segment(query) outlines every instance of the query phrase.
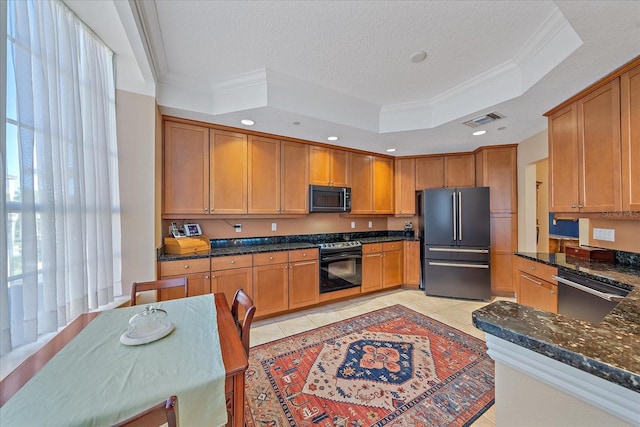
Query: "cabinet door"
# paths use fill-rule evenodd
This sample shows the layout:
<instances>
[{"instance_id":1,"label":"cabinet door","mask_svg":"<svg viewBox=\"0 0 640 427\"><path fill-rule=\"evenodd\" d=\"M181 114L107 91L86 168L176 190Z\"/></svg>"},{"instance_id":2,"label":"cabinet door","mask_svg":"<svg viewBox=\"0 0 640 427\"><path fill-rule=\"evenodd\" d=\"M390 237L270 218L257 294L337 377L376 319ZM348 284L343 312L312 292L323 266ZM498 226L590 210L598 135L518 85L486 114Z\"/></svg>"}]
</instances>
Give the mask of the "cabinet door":
<instances>
[{"instance_id":1,"label":"cabinet door","mask_svg":"<svg viewBox=\"0 0 640 427\"><path fill-rule=\"evenodd\" d=\"M490 187L490 209L491 213L510 213L517 212L517 158L516 147L508 146L499 146L495 147L487 147L478 151L476 155L476 185L480 187Z\"/></svg>"},{"instance_id":2,"label":"cabinet door","mask_svg":"<svg viewBox=\"0 0 640 427\"><path fill-rule=\"evenodd\" d=\"M331 158L330 149L327 147L316 146L312 145L310 148L310 158L309 162L310 166L309 168L310 176L309 178L310 184L328 186L331 184Z\"/></svg>"},{"instance_id":3,"label":"cabinet door","mask_svg":"<svg viewBox=\"0 0 640 427\"><path fill-rule=\"evenodd\" d=\"M187 296L189 297L211 293L210 272L205 273L198 273L176 276L163 276L162 279L166 279L182 277L187 277ZM165 289L158 290L157 301L163 301L171 299L181 298L183 294L181 290L177 288L171 288Z\"/></svg>"},{"instance_id":4,"label":"cabinet door","mask_svg":"<svg viewBox=\"0 0 640 427\"><path fill-rule=\"evenodd\" d=\"M577 111L574 103L548 117L549 170L550 179L549 194L549 212L578 212L578 181L579 175L578 170Z\"/></svg>"},{"instance_id":5,"label":"cabinet door","mask_svg":"<svg viewBox=\"0 0 640 427\"><path fill-rule=\"evenodd\" d=\"M621 112L622 122L621 126L622 150L622 169L623 211L640 211L640 67L639 65L621 76Z\"/></svg>"},{"instance_id":6,"label":"cabinet door","mask_svg":"<svg viewBox=\"0 0 640 427\"><path fill-rule=\"evenodd\" d=\"M519 272L519 284L518 303L521 304L548 311L553 313L557 313L557 286L523 272Z\"/></svg>"},{"instance_id":7,"label":"cabinet door","mask_svg":"<svg viewBox=\"0 0 640 427\"><path fill-rule=\"evenodd\" d=\"M280 212L281 200L281 144L279 140L270 139L254 136L250 136L248 142L248 213L263 214L276 214Z\"/></svg>"},{"instance_id":8,"label":"cabinet door","mask_svg":"<svg viewBox=\"0 0 640 427\"><path fill-rule=\"evenodd\" d=\"M305 261L293 262L289 264L289 308L291 309L303 307L319 303L319 264L317 259Z\"/></svg>"},{"instance_id":9,"label":"cabinet door","mask_svg":"<svg viewBox=\"0 0 640 427\"><path fill-rule=\"evenodd\" d=\"M395 214L398 216L413 216L415 212L415 159L396 159L395 164Z\"/></svg>"},{"instance_id":10,"label":"cabinet door","mask_svg":"<svg viewBox=\"0 0 640 427\"><path fill-rule=\"evenodd\" d=\"M577 101L579 153L580 157L579 168L580 212L594 212L617 211L622 210L621 191L620 119L620 103L619 80L617 79Z\"/></svg>"},{"instance_id":11,"label":"cabinet door","mask_svg":"<svg viewBox=\"0 0 640 427\"><path fill-rule=\"evenodd\" d=\"M513 281L513 254L517 249L517 214L491 214L490 220L491 232L491 248L490 252L491 274L491 290L493 295L512 297L515 291L515 285Z\"/></svg>"},{"instance_id":12,"label":"cabinet door","mask_svg":"<svg viewBox=\"0 0 640 427\"><path fill-rule=\"evenodd\" d=\"M351 176L352 198L352 205L351 214L369 214L373 213L373 156L356 153L351 153Z\"/></svg>"},{"instance_id":13,"label":"cabinet door","mask_svg":"<svg viewBox=\"0 0 640 427\"><path fill-rule=\"evenodd\" d=\"M247 138L244 134L214 130L210 130L210 214L238 214L247 213Z\"/></svg>"},{"instance_id":14,"label":"cabinet door","mask_svg":"<svg viewBox=\"0 0 640 427\"><path fill-rule=\"evenodd\" d=\"M259 316L286 311L288 308L288 264L282 263L280 264L264 265L253 267L253 298L256 309L256 315Z\"/></svg>"},{"instance_id":15,"label":"cabinet door","mask_svg":"<svg viewBox=\"0 0 640 427\"><path fill-rule=\"evenodd\" d=\"M403 281L403 254L402 247L399 241L397 244L400 250L395 250L383 252L383 288L401 285Z\"/></svg>"},{"instance_id":16,"label":"cabinet door","mask_svg":"<svg viewBox=\"0 0 640 427\"><path fill-rule=\"evenodd\" d=\"M211 272L211 288L213 293L224 293L228 303L231 307L235 293L238 289L243 289L251 298L253 294L252 279L252 268L247 267L242 268L214 271Z\"/></svg>"},{"instance_id":17,"label":"cabinet door","mask_svg":"<svg viewBox=\"0 0 640 427\"><path fill-rule=\"evenodd\" d=\"M374 203L373 205L374 213L379 214L392 214L394 205L394 194L393 190L394 168L392 159L373 157L373 197Z\"/></svg>"},{"instance_id":18,"label":"cabinet door","mask_svg":"<svg viewBox=\"0 0 640 427\"><path fill-rule=\"evenodd\" d=\"M444 187L444 156L438 156L434 157L416 158L416 189L419 190L436 188L440 188Z\"/></svg>"},{"instance_id":19,"label":"cabinet door","mask_svg":"<svg viewBox=\"0 0 640 427\"><path fill-rule=\"evenodd\" d=\"M363 253L362 264L362 275L361 292L366 292L381 289L383 281L383 260L382 253Z\"/></svg>"},{"instance_id":20,"label":"cabinet door","mask_svg":"<svg viewBox=\"0 0 640 427\"><path fill-rule=\"evenodd\" d=\"M209 130L204 127L166 121L164 125L163 174L163 214L208 214L209 205Z\"/></svg>"},{"instance_id":21,"label":"cabinet door","mask_svg":"<svg viewBox=\"0 0 640 427\"><path fill-rule=\"evenodd\" d=\"M308 214L309 171L309 149L308 145L299 143L282 141L281 146L281 181L280 212L288 214Z\"/></svg>"},{"instance_id":22,"label":"cabinet door","mask_svg":"<svg viewBox=\"0 0 640 427\"><path fill-rule=\"evenodd\" d=\"M406 241L404 244L404 284L416 286L417 287L420 283L420 241Z\"/></svg>"},{"instance_id":23,"label":"cabinet door","mask_svg":"<svg viewBox=\"0 0 640 427\"><path fill-rule=\"evenodd\" d=\"M348 151L332 149L331 152L331 173L330 177L332 186L350 186L350 154Z\"/></svg>"},{"instance_id":24,"label":"cabinet door","mask_svg":"<svg viewBox=\"0 0 640 427\"><path fill-rule=\"evenodd\" d=\"M461 155L448 155L444 156L444 187L471 187L475 186L475 156L472 154L463 154Z\"/></svg>"}]
</instances>

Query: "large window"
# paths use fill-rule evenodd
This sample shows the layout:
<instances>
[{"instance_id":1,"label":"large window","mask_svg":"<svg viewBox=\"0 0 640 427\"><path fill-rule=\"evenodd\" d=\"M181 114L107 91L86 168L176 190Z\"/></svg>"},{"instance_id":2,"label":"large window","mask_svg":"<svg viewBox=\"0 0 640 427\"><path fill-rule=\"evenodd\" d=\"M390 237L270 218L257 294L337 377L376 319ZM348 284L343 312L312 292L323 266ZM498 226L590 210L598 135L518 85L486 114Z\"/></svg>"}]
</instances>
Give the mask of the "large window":
<instances>
[{"instance_id":1,"label":"large window","mask_svg":"<svg viewBox=\"0 0 640 427\"><path fill-rule=\"evenodd\" d=\"M115 113L114 54L60 0L9 0L0 3L3 30L8 34L1 56L7 60L2 74L6 96L0 110L5 117L6 129L0 152L2 156L1 171L5 178L5 196L1 211L6 243L0 258L0 272L5 278L0 287L0 355L17 346L35 341L41 334L54 331L65 325L79 314L112 302L115 294L121 294L120 273L120 228Z\"/></svg>"}]
</instances>

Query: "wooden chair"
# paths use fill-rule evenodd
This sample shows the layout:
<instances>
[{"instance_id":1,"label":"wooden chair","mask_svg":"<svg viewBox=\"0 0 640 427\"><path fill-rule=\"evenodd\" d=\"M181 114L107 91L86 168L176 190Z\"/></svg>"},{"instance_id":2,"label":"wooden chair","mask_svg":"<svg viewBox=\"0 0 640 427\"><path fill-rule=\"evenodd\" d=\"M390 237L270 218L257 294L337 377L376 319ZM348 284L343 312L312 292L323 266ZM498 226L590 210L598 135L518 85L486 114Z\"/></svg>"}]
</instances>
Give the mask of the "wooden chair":
<instances>
[{"instance_id":1,"label":"wooden chair","mask_svg":"<svg viewBox=\"0 0 640 427\"><path fill-rule=\"evenodd\" d=\"M165 401L159 403L144 411L116 424L112 427L157 427L166 424L170 427L177 427L178 423L177 422L178 417L177 398L176 396L171 396Z\"/></svg>"},{"instance_id":2,"label":"wooden chair","mask_svg":"<svg viewBox=\"0 0 640 427\"><path fill-rule=\"evenodd\" d=\"M249 355L250 339L250 328L256 309L256 308L252 300L242 289L238 289L235 294L232 302L231 311L233 318L237 325L241 340L247 355ZM244 311L244 317L241 319L240 307L242 307Z\"/></svg>"},{"instance_id":3,"label":"wooden chair","mask_svg":"<svg viewBox=\"0 0 640 427\"><path fill-rule=\"evenodd\" d=\"M137 302L137 293L142 291L159 290L173 288L178 288L182 287L183 291L174 297L176 298L187 297L187 281L186 277L179 277L181 278L167 279L144 282L134 282L131 289L131 305L134 306Z\"/></svg>"}]
</instances>

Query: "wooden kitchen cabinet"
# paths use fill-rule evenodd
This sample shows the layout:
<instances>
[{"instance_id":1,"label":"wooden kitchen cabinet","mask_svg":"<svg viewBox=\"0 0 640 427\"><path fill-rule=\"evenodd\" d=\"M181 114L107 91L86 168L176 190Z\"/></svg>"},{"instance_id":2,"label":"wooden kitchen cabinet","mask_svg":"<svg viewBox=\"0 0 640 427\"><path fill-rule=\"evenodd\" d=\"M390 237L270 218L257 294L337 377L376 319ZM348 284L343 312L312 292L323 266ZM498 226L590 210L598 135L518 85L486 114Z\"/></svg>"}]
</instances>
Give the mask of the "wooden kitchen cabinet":
<instances>
[{"instance_id":1,"label":"wooden kitchen cabinet","mask_svg":"<svg viewBox=\"0 0 640 427\"><path fill-rule=\"evenodd\" d=\"M640 211L640 64L626 72L620 77L621 87L621 131L622 153L622 211Z\"/></svg>"},{"instance_id":2,"label":"wooden kitchen cabinet","mask_svg":"<svg viewBox=\"0 0 640 427\"><path fill-rule=\"evenodd\" d=\"M444 187L471 187L475 186L475 156L471 153L467 154L462 154L448 155L444 156Z\"/></svg>"},{"instance_id":3,"label":"wooden kitchen cabinet","mask_svg":"<svg viewBox=\"0 0 640 427\"><path fill-rule=\"evenodd\" d=\"M362 245L362 273L361 292L363 293L381 289L383 282L383 267L382 244L378 243L374 244L366 244Z\"/></svg>"},{"instance_id":4,"label":"wooden kitchen cabinet","mask_svg":"<svg viewBox=\"0 0 640 427\"><path fill-rule=\"evenodd\" d=\"M310 147L309 168L309 182L314 185L335 186L349 186L350 182L350 154L348 151L313 145Z\"/></svg>"},{"instance_id":5,"label":"wooden kitchen cabinet","mask_svg":"<svg viewBox=\"0 0 640 427\"><path fill-rule=\"evenodd\" d=\"M253 294L252 277L252 255L233 255L231 256L217 257L211 258L211 291L215 293L224 293L228 303L231 305L236 291L242 288L251 298Z\"/></svg>"},{"instance_id":6,"label":"wooden kitchen cabinet","mask_svg":"<svg viewBox=\"0 0 640 427\"><path fill-rule=\"evenodd\" d=\"M163 214L195 214L199 215L208 213L209 205L209 129L201 126L164 121L163 160L163 189L162 210Z\"/></svg>"},{"instance_id":7,"label":"wooden kitchen cabinet","mask_svg":"<svg viewBox=\"0 0 640 427\"><path fill-rule=\"evenodd\" d=\"M308 177L309 151L308 145L260 137L250 136L248 142L248 214L308 214Z\"/></svg>"},{"instance_id":8,"label":"wooden kitchen cabinet","mask_svg":"<svg viewBox=\"0 0 640 427\"><path fill-rule=\"evenodd\" d=\"M210 181L209 212L215 215L238 214L247 213L247 135L239 133L211 129L209 134L210 142L209 156L210 162Z\"/></svg>"},{"instance_id":9,"label":"wooden kitchen cabinet","mask_svg":"<svg viewBox=\"0 0 640 427\"><path fill-rule=\"evenodd\" d=\"M294 309L313 305L319 303L319 262L317 249L305 249L301 250L289 251L289 275L288 279L289 295L289 309Z\"/></svg>"},{"instance_id":10,"label":"wooden kitchen cabinet","mask_svg":"<svg viewBox=\"0 0 640 427\"><path fill-rule=\"evenodd\" d=\"M253 300L256 307L256 316L261 316L286 311L289 306L288 293L289 289L288 282L288 251L272 252L256 254L253 255Z\"/></svg>"},{"instance_id":11,"label":"wooden kitchen cabinet","mask_svg":"<svg viewBox=\"0 0 640 427\"><path fill-rule=\"evenodd\" d=\"M166 279L182 277L187 277L187 296L196 296L211 293L210 268L210 258L200 258L198 259L193 259L170 261L160 262L160 279ZM158 290L157 301L177 298L182 296L180 289L166 289Z\"/></svg>"},{"instance_id":12,"label":"wooden kitchen cabinet","mask_svg":"<svg viewBox=\"0 0 640 427\"><path fill-rule=\"evenodd\" d=\"M393 181L394 171L392 159L356 153L351 153L351 173L352 203L351 214L392 214L394 202L393 195Z\"/></svg>"},{"instance_id":13,"label":"wooden kitchen cabinet","mask_svg":"<svg viewBox=\"0 0 640 427\"><path fill-rule=\"evenodd\" d=\"M416 188L415 184L416 180L415 174L416 164L416 160L412 158L410 159L395 159L395 212L396 216L413 216L415 213L415 192Z\"/></svg>"},{"instance_id":14,"label":"wooden kitchen cabinet","mask_svg":"<svg viewBox=\"0 0 640 427\"><path fill-rule=\"evenodd\" d=\"M557 268L520 257L514 255L514 277L517 284L517 303L541 309L557 314L558 307L557 295L557 281L551 277L557 274Z\"/></svg>"},{"instance_id":15,"label":"wooden kitchen cabinet","mask_svg":"<svg viewBox=\"0 0 640 427\"><path fill-rule=\"evenodd\" d=\"M404 241L404 284L413 286L417 288L420 283L421 270L420 249L420 241Z\"/></svg>"},{"instance_id":16,"label":"wooden kitchen cabinet","mask_svg":"<svg viewBox=\"0 0 640 427\"><path fill-rule=\"evenodd\" d=\"M554 112L549 115L549 136L550 212L601 212L622 210L621 189L622 174L621 167L620 114L620 79L615 79L588 93L571 104Z\"/></svg>"},{"instance_id":17,"label":"wooden kitchen cabinet","mask_svg":"<svg viewBox=\"0 0 640 427\"><path fill-rule=\"evenodd\" d=\"M385 242L382 244L383 252L383 276L382 287L385 288L401 285L403 281L404 264L403 263L403 241L396 241L394 242Z\"/></svg>"},{"instance_id":18,"label":"wooden kitchen cabinet","mask_svg":"<svg viewBox=\"0 0 640 427\"><path fill-rule=\"evenodd\" d=\"M427 157L418 157L416 160L416 170L415 172L416 182L415 186L417 190L440 188L444 187L444 156L429 156Z\"/></svg>"}]
</instances>

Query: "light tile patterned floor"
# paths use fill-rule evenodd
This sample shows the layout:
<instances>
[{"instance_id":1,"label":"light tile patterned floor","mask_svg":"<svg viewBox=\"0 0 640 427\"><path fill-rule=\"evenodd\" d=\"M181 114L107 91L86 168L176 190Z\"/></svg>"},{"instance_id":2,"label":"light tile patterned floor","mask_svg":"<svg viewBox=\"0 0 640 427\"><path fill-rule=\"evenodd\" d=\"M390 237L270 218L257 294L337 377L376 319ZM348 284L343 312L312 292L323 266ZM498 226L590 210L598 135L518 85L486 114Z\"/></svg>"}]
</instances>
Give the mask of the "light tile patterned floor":
<instances>
[{"instance_id":1,"label":"light tile patterned floor","mask_svg":"<svg viewBox=\"0 0 640 427\"><path fill-rule=\"evenodd\" d=\"M407 307L476 337L485 340L484 333L472 326L471 312L482 307L489 302L469 301L425 296L422 291L397 289L359 297L276 317L254 321L251 330L251 347L278 339L381 308L397 304L401 304ZM488 410L472 425L476 427L486 427L495 426L495 405ZM507 298L493 298L512 300Z\"/></svg>"}]
</instances>

